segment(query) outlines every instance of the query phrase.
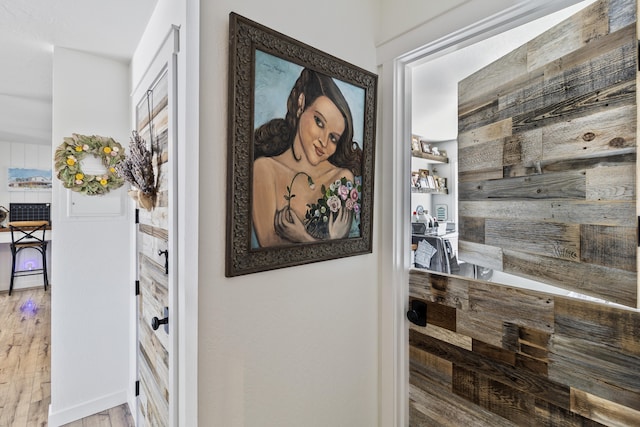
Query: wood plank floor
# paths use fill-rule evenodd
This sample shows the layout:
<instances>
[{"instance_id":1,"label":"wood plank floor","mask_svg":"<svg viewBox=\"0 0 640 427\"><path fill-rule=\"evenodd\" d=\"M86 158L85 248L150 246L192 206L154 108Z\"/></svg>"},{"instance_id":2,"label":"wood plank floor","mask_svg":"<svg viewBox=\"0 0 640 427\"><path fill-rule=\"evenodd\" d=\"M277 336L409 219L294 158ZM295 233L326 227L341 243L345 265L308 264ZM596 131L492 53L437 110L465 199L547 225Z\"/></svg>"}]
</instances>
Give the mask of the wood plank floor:
<instances>
[{"instance_id":1,"label":"wood plank floor","mask_svg":"<svg viewBox=\"0 0 640 427\"><path fill-rule=\"evenodd\" d=\"M10 297L7 292L0 293L0 426L22 427L47 426L48 413L50 401L50 333L51 329L50 312L50 292L39 288L15 290ZM122 405L67 425L73 427L124 427L135 426L127 405Z\"/></svg>"},{"instance_id":2,"label":"wood plank floor","mask_svg":"<svg viewBox=\"0 0 640 427\"><path fill-rule=\"evenodd\" d=\"M65 425L64 427L134 427L134 422L128 407L128 405L124 404L119 406L82 419Z\"/></svg>"}]
</instances>

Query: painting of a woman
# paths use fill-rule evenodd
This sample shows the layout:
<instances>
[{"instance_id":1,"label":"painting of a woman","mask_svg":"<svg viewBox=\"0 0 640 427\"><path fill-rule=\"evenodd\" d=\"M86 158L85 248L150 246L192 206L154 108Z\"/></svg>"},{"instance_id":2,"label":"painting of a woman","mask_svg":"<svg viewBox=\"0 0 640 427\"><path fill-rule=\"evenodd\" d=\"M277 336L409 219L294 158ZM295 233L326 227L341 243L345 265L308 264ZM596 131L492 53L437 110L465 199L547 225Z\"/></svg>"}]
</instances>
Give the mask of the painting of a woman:
<instances>
[{"instance_id":1,"label":"painting of a woman","mask_svg":"<svg viewBox=\"0 0 640 427\"><path fill-rule=\"evenodd\" d=\"M350 105L332 77L303 67L288 95L284 117L276 117L256 126L254 136L252 186L252 247L272 247L332 239L343 239L358 233L357 228L361 194L360 181L362 162L362 149L354 140L354 125Z\"/></svg>"}]
</instances>

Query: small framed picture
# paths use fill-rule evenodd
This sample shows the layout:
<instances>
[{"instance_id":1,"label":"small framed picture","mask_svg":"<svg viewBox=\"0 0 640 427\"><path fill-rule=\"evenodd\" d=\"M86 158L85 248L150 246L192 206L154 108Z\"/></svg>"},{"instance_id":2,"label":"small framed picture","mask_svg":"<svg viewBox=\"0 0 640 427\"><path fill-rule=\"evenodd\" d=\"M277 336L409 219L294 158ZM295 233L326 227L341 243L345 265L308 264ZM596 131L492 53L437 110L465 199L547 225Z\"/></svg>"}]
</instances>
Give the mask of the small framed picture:
<instances>
[{"instance_id":1,"label":"small framed picture","mask_svg":"<svg viewBox=\"0 0 640 427\"><path fill-rule=\"evenodd\" d=\"M446 178L444 177L438 177L437 182L438 180L438 185L441 190L445 190L447 189Z\"/></svg>"},{"instance_id":2,"label":"small framed picture","mask_svg":"<svg viewBox=\"0 0 640 427\"><path fill-rule=\"evenodd\" d=\"M420 187L419 181L420 177L420 176L419 172L417 172L413 171L411 174L411 183L412 187L416 188Z\"/></svg>"},{"instance_id":3,"label":"small framed picture","mask_svg":"<svg viewBox=\"0 0 640 427\"><path fill-rule=\"evenodd\" d=\"M420 141L422 152L431 154L431 147L429 143L425 141Z\"/></svg>"},{"instance_id":4,"label":"small framed picture","mask_svg":"<svg viewBox=\"0 0 640 427\"><path fill-rule=\"evenodd\" d=\"M419 137L414 135L412 136L411 147L412 151L421 151L421 147Z\"/></svg>"},{"instance_id":5,"label":"small framed picture","mask_svg":"<svg viewBox=\"0 0 640 427\"><path fill-rule=\"evenodd\" d=\"M439 204L435 205L435 212L437 220L441 222L443 221L447 221L448 219L448 205L444 204Z\"/></svg>"},{"instance_id":6,"label":"small framed picture","mask_svg":"<svg viewBox=\"0 0 640 427\"><path fill-rule=\"evenodd\" d=\"M433 175L434 183L435 187L434 188L439 191L441 189L439 183L439 177L435 175Z\"/></svg>"}]
</instances>

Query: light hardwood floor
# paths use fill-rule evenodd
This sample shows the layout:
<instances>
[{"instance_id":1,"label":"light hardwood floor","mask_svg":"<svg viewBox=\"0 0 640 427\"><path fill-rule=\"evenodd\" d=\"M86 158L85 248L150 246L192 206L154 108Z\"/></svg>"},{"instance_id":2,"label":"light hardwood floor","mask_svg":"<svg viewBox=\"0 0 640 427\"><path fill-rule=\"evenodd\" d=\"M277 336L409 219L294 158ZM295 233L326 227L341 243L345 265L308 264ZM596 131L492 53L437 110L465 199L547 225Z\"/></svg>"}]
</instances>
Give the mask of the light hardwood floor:
<instances>
[{"instance_id":1,"label":"light hardwood floor","mask_svg":"<svg viewBox=\"0 0 640 427\"><path fill-rule=\"evenodd\" d=\"M47 426L47 418L50 400L50 290L46 291L41 287L27 290L15 290L10 297L7 292L0 293L0 426L23 427ZM72 427L92 427L96 426L115 427L127 427L135 425L127 405L117 407L69 424Z\"/></svg>"}]
</instances>

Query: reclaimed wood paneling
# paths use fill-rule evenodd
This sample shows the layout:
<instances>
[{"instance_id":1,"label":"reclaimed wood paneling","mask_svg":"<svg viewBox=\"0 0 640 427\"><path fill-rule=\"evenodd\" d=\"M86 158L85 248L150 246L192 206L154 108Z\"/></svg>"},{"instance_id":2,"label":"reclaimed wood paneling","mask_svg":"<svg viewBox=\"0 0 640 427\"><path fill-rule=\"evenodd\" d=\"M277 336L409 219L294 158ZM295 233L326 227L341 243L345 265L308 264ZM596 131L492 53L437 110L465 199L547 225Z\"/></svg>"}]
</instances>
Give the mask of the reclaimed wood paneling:
<instances>
[{"instance_id":1,"label":"reclaimed wood paneling","mask_svg":"<svg viewBox=\"0 0 640 427\"><path fill-rule=\"evenodd\" d=\"M498 247L494 247L482 244L479 244L468 241L461 241L458 246L459 252L464 254L464 261L468 263L480 265L484 267L501 271L503 270L503 249Z\"/></svg>"},{"instance_id":2,"label":"reclaimed wood paneling","mask_svg":"<svg viewBox=\"0 0 640 427\"><path fill-rule=\"evenodd\" d=\"M408 296L428 303L428 310L433 310L425 327L409 324L410 389L409 425L413 427L452 426L494 426L507 425L530 426L632 426L640 424L640 318L640 311L600 303L417 270L411 270ZM446 313L446 319L456 318L455 331L437 326L431 322L448 324L449 320L437 319L435 313Z\"/></svg>"},{"instance_id":3,"label":"reclaimed wood paneling","mask_svg":"<svg viewBox=\"0 0 640 427\"><path fill-rule=\"evenodd\" d=\"M156 330L151 328L152 318L162 319L164 315L164 308L169 306L169 277L165 269L165 257L159 252L167 250L169 237L168 212L169 172L168 168L169 120L168 80L166 72L153 88L137 106L137 129L141 137L150 145L153 155L153 164L156 181L157 196L152 211L140 209L136 247L137 251L140 292L138 299L138 376L140 383L140 392L137 411L139 424L143 426L165 426L170 424L170 362L171 340L169 335L162 326Z\"/></svg>"},{"instance_id":4,"label":"reclaimed wood paneling","mask_svg":"<svg viewBox=\"0 0 640 427\"><path fill-rule=\"evenodd\" d=\"M460 260L511 273L522 273L525 277L634 307L638 306L637 265L638 229L636 208L637 200L636 187L638 40L636 25L636 0L599 0L520 47L461 81L459 87L459 253Z\"/></svg>"},{"instance_id":5,"label":"reclaimed wood paneling","mask_svg":"<svg viewBox=\"0 0 640 427\"><path fill-rule=\"evenodd\" d=\"M481 181L477 182L463 182L458 185L458 195L465 200L524 199L545 199L562 198L582 200L586 199L586 172L581 170L550 174L531 175L523 177L508 178L508 176L503 179Z\"/></svg>"}]
</instances>

